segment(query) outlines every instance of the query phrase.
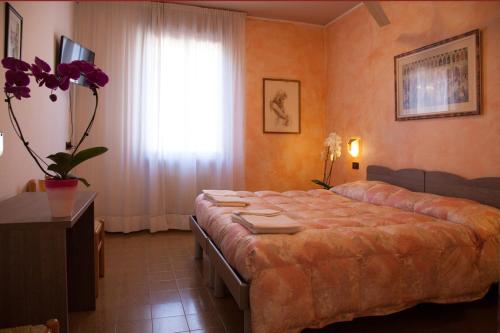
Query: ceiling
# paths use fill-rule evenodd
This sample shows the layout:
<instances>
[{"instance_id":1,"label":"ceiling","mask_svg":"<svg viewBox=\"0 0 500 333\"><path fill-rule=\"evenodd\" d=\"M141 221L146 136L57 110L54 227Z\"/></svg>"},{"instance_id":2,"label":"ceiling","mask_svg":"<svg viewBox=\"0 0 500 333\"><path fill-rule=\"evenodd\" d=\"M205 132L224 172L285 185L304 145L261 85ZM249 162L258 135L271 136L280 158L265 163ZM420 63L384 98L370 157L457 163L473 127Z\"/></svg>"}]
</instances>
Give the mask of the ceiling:
<instances>
[{"instance_id":1,"label":"ceiling","mask_svg":"<svg viewBox=\"0 0 500 333\"><path fill-rule=\"evenodd\" d=\"M348 11L359 4L361 1L190 1L192 0L181 1L177 0L172 2L205 7L225 9L245 12L250 16L272 19L295 21L321 25L325 25Z\"/></svg>"}]
</instances>

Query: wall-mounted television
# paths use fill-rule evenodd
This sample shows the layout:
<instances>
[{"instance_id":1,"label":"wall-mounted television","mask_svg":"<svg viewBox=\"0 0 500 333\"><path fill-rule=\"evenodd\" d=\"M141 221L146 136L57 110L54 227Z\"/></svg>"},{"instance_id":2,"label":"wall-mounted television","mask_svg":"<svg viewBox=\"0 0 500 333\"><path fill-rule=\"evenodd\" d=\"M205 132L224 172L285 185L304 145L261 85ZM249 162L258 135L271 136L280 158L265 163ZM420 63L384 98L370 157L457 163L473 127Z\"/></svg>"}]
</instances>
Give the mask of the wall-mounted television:
<instances>
[{"instance_id":1,"label":"wall-mounted television","mask_svg":"<svg viewBox=\"0 0 500 333\"><path fill-rule=\"evenodd\" d=\"M94 62L95 53L92 51L75 42L69 38L65 36L61 36L60 48L59 59L59 63L69 63L75 60L83 60L93 64ZM77 80L70 80L77 84L86 86L85 77L81 77Z\"/></svg>"}]
</instances>

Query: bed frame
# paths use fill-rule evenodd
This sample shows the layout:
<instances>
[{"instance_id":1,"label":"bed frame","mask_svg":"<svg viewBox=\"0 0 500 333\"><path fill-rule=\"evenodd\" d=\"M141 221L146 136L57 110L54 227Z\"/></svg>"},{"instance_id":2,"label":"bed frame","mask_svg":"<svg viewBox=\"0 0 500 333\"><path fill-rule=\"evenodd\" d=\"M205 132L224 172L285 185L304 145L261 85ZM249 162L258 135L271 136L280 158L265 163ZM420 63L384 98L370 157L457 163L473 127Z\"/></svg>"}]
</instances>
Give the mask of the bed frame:
<instances>
[{"instance_id":1,"label":"bed frame","mask_svg":"<svg viewBox=\"0 0 500 333\"><path fill-rule=\"evenodd\" d=\"M386 167L373 165L367 167L367 180L373 180L382 181L415 191L468 199L477 201L500 209L500 177L493 177L473 179L469 180L450 173L434 171L426 171L418 169L409 169L393 170ZM229 291L240 308L244 313L244 333L251 333L251 327L249 294L250 284L242 278L236 270L232 268L216 245L198 223L195 215L190 217L191 228L195 237L195 259L203 259L203 252L207 254L209 265L209 286L213 288L215 297L224 297L227 289Z\"/></svg>"}]
</instances>

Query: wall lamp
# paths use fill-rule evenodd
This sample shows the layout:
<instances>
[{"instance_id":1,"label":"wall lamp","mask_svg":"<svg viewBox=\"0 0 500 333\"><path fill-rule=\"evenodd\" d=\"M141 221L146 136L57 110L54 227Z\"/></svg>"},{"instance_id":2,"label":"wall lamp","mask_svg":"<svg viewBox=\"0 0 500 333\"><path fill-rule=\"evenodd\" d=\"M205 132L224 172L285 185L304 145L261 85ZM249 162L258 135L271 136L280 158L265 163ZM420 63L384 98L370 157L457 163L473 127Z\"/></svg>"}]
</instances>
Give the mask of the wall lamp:
<instances>
[{"instance_id":1,"label":"wall lamp","mask_svg":"<svg viewBox=\"0 0 500 333\"><path fill-rule=\"evenodd\" d=\"M360 154L360 149L361 139L358 137L352 137L348 142L348 151L350 155L354 158L357 158ZM359 162L353 160L352 165L352 169L358 170L359 168Z\"/></svg>"},{"instance_id":2,"label":"wall lamp","mask_svg":"<svg viewBox=\"0 0 500 333\"><path fill-rule=\"evenodd\" d=\"M355 158L359 156L360 150L360 138L351 138L348 142L348 151L351 156Z\"/></svg>"}]
</instances>

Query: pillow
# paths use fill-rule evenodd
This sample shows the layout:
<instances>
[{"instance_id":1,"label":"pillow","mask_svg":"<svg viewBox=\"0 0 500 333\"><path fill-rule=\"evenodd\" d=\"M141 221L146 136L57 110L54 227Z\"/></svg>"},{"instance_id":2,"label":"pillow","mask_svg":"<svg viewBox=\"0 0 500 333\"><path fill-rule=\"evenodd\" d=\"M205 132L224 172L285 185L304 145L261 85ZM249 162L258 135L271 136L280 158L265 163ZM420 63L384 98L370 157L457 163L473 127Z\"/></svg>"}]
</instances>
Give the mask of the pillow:
<instances>
[{"instance_id":1,"label":"pillow","mask_svg":"<svg viewBox=\"0 0 500 333\"><path fill-rule=\"evenodd\" d=\"M364 201L365 194L369 189L378 184L383 184L382 182L376 181L354 181L356 182L346 183L341 185L335 186L330 189L333 192L352 199L360 201Z\"/></svg>"}]
</instances>

